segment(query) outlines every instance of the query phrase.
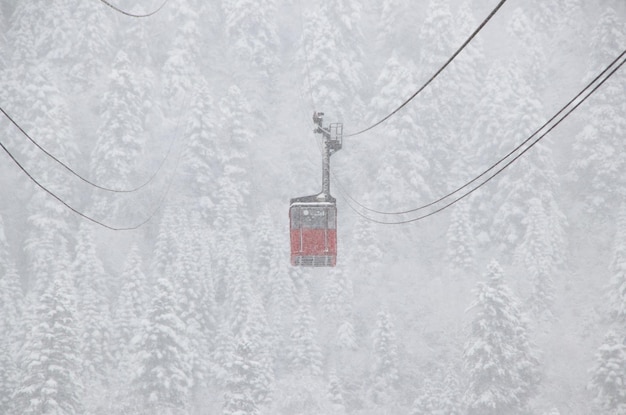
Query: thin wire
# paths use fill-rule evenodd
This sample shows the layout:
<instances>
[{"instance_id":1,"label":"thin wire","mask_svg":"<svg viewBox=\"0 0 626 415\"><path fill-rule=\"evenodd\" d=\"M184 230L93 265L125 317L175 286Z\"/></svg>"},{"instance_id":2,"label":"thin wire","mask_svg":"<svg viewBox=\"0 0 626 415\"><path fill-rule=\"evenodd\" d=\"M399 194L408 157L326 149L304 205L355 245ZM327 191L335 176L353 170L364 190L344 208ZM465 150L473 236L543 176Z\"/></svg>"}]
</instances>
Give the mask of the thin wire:
<instances>
[{"instance_id":1,"label":"thin wire","mask_svg":"<svg viewBox=\"0 0 626 415\"><path fill-rule=\"evenodd\" d=\"M82 181L98 189L115 193L132 193L140 190L152 182L163 166L169 157L175 139L170 140L170 145L166 154L155 171L152 174L144 183L134 188L128 189L118 189L105 187L97 184L84 177L75 171L73 169L49 152L32 138L2 107L0 107L0 111L18 130L40 150Z\"/></svg>"},{"instance_id":2,"label":"thin wire","mask_svg":"<svg viewBox=\"0 0 626 415\"><path fill-rule=\"evenodd\" d=\"M116 231L129 230L133 230L138 228L149 221L152 218L150 217L142 223L132 227L122 228L114 227L101 222L81 212L66 202L58 196L53 192L47 188L38 181L26 170L6 147L1 141L0 146L9 156L16 165L25 173L28 178L32 181L39 187L47 193L65 206L73 212L85 219L90 221L105 228Z\"/></svg>"},{"instance_id":3,"label":"thin wire","mask_svg":"<svg viewBox=\"0 0 626 415\"><path fill-rule=\"evenodd\" d=\"M0 140L0 146L9 156L16 165L21 169L24 174L39 187L66 207L73 212L83 218L107 229L115 231L126 231L135 230L145 225L153 219L161 208L170 191L180 163L183 154L184 146L181 146L177 159L176 164L168 182L166 189L157 205L146 219L136 225L128 227L117 227L108 225L89 216L78 210L65 201L34 178L30 172L22 166L22 165L5 146ZM177 122L177 129L179 125Z\"/></svg>"},{"instance_id":4,"label":"thin wire","mask_svg":"<svg viewBox=\"0 0 626 415\"><path fill-rule=\"evenodd\" d=\"M455 204L480 188L490 181L522 156L548 134L583 103L594 93L618 70L626 63L624 59L619 65L612 70L608 75L574 106L543 134L534 141L530 145L483 182L466 193L445 205L427 214L411 219L404 220L402 221L390 222L381 221L367 216L357 210L348 202L348 206L360 216L368 220L379 224L390 225L394 225L405 224L422 220L434 215Z\"/></svg>"},{"instance_id":5,"label":"thin wire","mask_svg":"<svg viewBox=\"0 0 626 415\"><path fill-rule=\"evenodd\" d=\"M376 127L384 122L394 115L411 101L427 87L457 56L473 39L484 27L504 4L507 0L501 0L497 5L485 19L477 28L445 63L437 70L433 76L424 83L421 87L399 106L385 117L368 127L358 131L357 132L344 135L344 137L353 137L366 132Z\"/></svg>"},{"instance_id":6,"label":"thin wire","mask_svg":"<svg viewBox=\"0 0 626 415\"><path fill-rule=\"evenodd\" d=\"M603 76L626 54L626 49L619 55L613 61L592 80L573 98L569 101L556 113L547 121L521 143L499 160L477 176L468 182L447 194L431 202L412 209L401 211L382 211L370 208L364 205L359 202L346 192L345 196L361 208L370 212L383 215L400 215L414 212L422 210L432 206L444 200L466 188L491 171L511 156L536 136L577 100Z\"/></svg>"},{"instance_id":7,"label":"thin wire","mask_svg":"<svg viewBox=\"0 0 626 415\"><path fill-rule=\"evenodd\" d=\"M144 18L149 17L157 13L167 4L169 0L164 0L164 2L155 10L146 14L135 14L127 12L115 6L109 2L105 0L100 0L100 1L114 10L120 13L130 17L140 18Z\"/></svg>"}]
</instances>

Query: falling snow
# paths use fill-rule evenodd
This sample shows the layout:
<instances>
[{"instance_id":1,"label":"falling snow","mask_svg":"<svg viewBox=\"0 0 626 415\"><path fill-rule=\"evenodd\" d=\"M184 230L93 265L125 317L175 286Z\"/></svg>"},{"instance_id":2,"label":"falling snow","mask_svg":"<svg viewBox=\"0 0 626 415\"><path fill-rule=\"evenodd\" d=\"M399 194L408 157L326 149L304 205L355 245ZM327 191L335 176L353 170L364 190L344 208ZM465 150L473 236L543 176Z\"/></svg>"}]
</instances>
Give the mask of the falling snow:
<instances>
[{"instance_id":1,"label":"falling snow","mask_svg":"<svg viewBox=\"0 0 626 415\"><path fill-rule=\"evenodd\" d=\"M159 12L145 19L125 16L98 0L2 0L0 7L0 133L0 255L0 414L334 414L582 415L626 413L626 156L626 69L621 68L568 118L511 166L468 197L425 219L398 226L379 223L411 220L434 211L441 203L416 211L475 178L533 133L621 53L626 43L626 4L620 0L571 0L507 2L468 46L422 93L382 124L365 133L343 139L343 149L332 156L331 190L338 209L338 259L334 269L290 266L288 200L320 191L321 157L311 115L323 110L325 123L341 122L347 134L363 130L394 110L436 72L498 3L484 0L314 0L169 0ZM161 1L118 0L114 6L139 15L159 6ZM8 153L32 176L27 177Z\"/></svg>"}]
</instances>

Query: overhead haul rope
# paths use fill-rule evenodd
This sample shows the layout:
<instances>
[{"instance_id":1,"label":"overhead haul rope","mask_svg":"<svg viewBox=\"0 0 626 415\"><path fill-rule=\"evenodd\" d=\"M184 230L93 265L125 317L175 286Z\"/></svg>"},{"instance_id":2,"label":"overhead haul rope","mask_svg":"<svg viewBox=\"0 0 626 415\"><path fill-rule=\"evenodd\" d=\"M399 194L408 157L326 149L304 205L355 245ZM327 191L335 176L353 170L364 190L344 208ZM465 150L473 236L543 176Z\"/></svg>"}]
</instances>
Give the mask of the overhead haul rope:
<instances>
[{"instance_id":1,"label":"overhead haul rope","mask_svg":"<svg viewBox=\"0 0 626 415\"><path fill-rule=\"evenodd\" d=\"M170 145L164 158L162 158L160 163L156 170L152 174L144 183L136 187L128 189L121 189L111 188L99 185L82 176L66 164L52 154L43 147L26 132L24 128L19 125L1 106L0 111L20 132L40 150L45 154L82 181L98 189L115 193L131 193L140 190L152 182L159 172L169 157L175 140L173 138L170 142Z\"/></svg>"},{"instance_id":2,"label":"overhead haul rope","mask_svg":"<svg viewBox=\"0 0 626 415\"><path fill-rule=\"evenodd\" d=\"M161 208L171 189L172 184L182 157L184 146L181 146L174 169L167 184L166 189L156 206L146 219L136 225L125 227L117 227L106 224L78 210L65 201L59 196L38 181L16 158L6 147L0 140L0 146L4 151L28 178L40 188L66 207L73 212L83 218L107 229L115 231L126 231L135 230L150 222L156 215ZM176 125L179 127L180 118Z\"/></svg>"},{"instance_id":3,"label":"overhead haul rope","mask_svg":"<svg viewBox=\"0 0 626 415\"><path fill-rule=\"evenodd\" d=\"M507 0L501 0L491 12L465 41L443 65L415 92L399 106L387 115L370 126L356 132L344 135L344 137L351 137L359 135L368 131L376 127L384 122L394 115L405 106L419 94L447 67L484 27L504 4Z\"/></svg>"},{"instance_id":4,"label":"overhead haul rope","mask_svg":"<svg viewBox=\"0 0 626 415\"><path fill-rule=\"evenodd\" d=\"M418 221L434 215L453 205L471 194L483 186L494 178L516 161L529 150L540 141L565 119L593 94L618 70L626 63L626 59L624 59L616 66L595 86L581 98L580 97L590 88L592 84L601 77L597 77L578 94L577 97L570 101L566 107L580 98L579 101L556 121L549 129L536 139L526 148L485 180L478 185L467 192L441 207L427 214L411 219L392 222L382 221L369 217L356 209L348 201L348 206L360 216L370 221L381 224L392 225L404 224ZM626 52L625 50L602 72L604 73L618 62ZM559 113L563 112L562 109Z\"/></svg>"},{"instance_id":5,"label":"overhead haul rope","mask_svg":"<svg viewBox=\"0 0 626 415\"><path fill-rule=\"evenodd\" d=\"M0 146L9 156L12 160L22 171L33 182L39 187L66 207L81 217L105 228L116 231L129 230L133 230L138 228L148 222L156 212L149 216L146 220L135 226L129 227L116 227L108 225L93 218L85 214L73 207L53 192L43 185L31 175L5 146L1 141Z\"/></svg>"},{"instance_id":6,"label":"overhead haul rope","mask_svg":"<svg viewBox=\"0 0 626 415\"><path fill-rule=\"evenodd\" d=\"M466 188L493 170L535 137L577 100L603 76L626 54L626 49L604 69L589 82L576 96L569 101L555 114L547 121L511 151L474 178L468 182L445 195L431 202L418 207L402 211L383 211L370 208L362 204L348 194L346 195L351 201L364 210L381 215L399 215L406 214L422 210L432 206L450 197Z\"/></svg>"},{"instance_id":7,"label":"overhead haul rope","mask_svg":"<svg viewBox=\"0 0 626 415\"><path fill-rule=\"evenodd\" d=\"M140 18L144 18L149 17L157 13L167 4L169 0L164 0L164 2L155 10L151 12L144 14L135 14L127 12L115 6L106 0L99 0L103 3L108 6L112 9L120 13L130 17Z\"/></svg>"}]
</instances>

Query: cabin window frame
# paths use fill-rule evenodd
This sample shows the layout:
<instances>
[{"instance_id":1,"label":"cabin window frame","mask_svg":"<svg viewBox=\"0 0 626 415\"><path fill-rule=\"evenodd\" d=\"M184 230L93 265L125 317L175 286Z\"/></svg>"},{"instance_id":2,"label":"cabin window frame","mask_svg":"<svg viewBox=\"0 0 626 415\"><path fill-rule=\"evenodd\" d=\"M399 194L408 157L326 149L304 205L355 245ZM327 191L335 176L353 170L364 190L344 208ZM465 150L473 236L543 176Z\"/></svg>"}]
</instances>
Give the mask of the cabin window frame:
<instances>
[{"instance_id":1,"label":"cabin window frame","mask_svg":"<svg viewBox=\"0 0 626 415\"><path fill-rule=\"evenodd\" d=\"M305 206L293 206L290 217L291 223L291 229L336 229L336 207L332 206Z\"/></svg>"}]
</instances>

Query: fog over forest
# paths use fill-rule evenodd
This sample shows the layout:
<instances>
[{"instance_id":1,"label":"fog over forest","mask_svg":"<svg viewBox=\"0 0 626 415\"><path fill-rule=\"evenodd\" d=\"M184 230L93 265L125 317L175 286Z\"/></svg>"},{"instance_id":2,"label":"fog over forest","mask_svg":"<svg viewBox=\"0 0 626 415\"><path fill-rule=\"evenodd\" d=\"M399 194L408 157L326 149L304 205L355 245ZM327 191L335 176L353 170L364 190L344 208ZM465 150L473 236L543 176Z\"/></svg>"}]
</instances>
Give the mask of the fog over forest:
<instances>
[{"instance_id":1,"label":"fog over forest","mask_svg":"<svg viewBox=\"0 0 626 415\"><path fill-rule=\"evenodd\" d=\"M0 0L0 415L188 414L269 415L560 415L626 415L626 66L626 13L625 0L507 0L472 41L421 93L379 126L355 135L395 110L433 76L499 3L495 0L170 0L155 14L141 18L125 15L99 0ZM289 199L321 191L321 144L311 116L315 111L325 112L324 123L344 123L343 149L332 156L331 194L337 198L338 265L318 268L290 266ZM554 116L600 74L595 91L539 142L529 141L504 161L525 153L479 188L500 166L473 182ZM111 4L130 14L145 14L160 7L161 0L117 0ZM467 183L471 184L442 202L428 205Z\"/></svg>"}]
</instances>

